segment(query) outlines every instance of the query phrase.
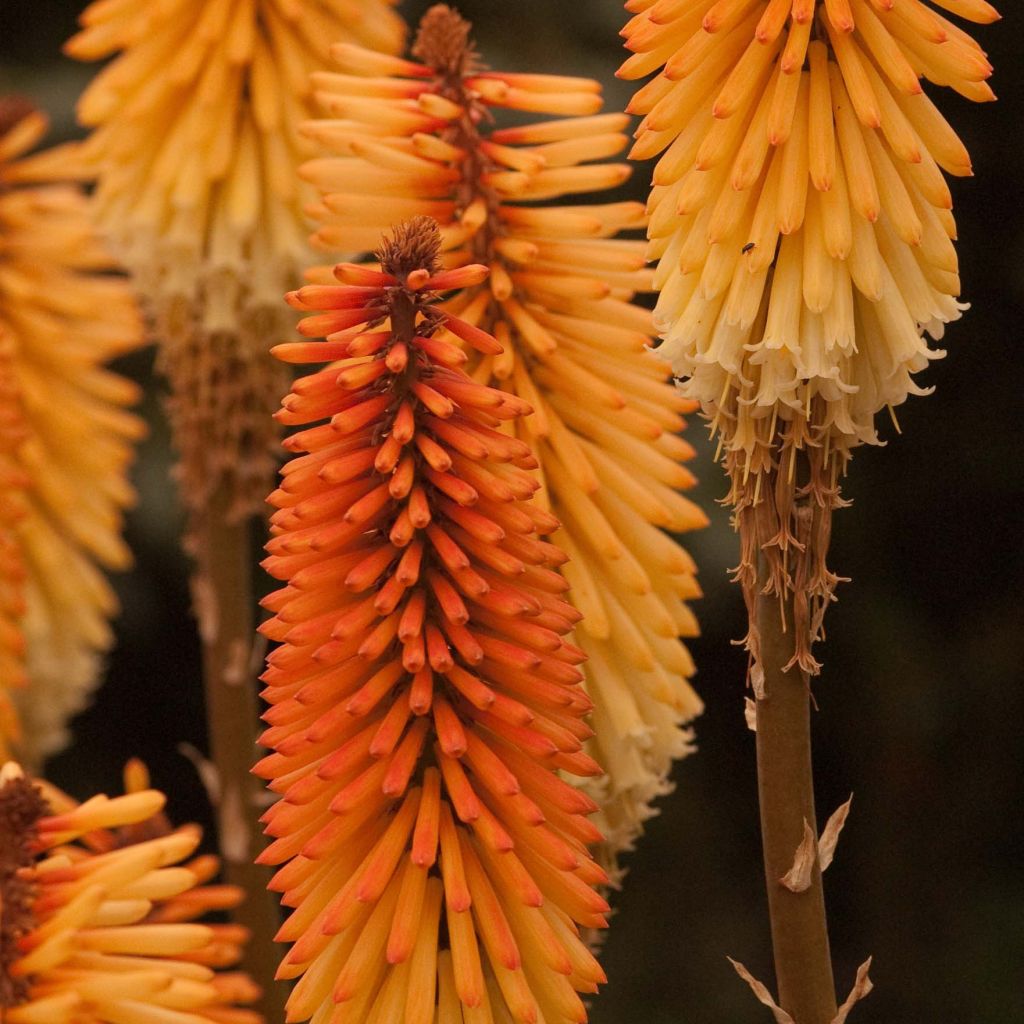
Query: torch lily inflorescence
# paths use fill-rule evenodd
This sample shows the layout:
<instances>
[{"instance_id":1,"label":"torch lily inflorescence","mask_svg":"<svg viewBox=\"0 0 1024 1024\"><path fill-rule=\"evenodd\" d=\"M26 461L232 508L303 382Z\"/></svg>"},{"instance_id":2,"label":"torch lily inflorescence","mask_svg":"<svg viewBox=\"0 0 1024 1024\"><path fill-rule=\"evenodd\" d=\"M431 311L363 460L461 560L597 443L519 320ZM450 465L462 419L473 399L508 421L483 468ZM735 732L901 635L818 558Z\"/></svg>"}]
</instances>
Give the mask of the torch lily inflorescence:
<instances>
[{"instance_id":1,"label":"torch lily inflorescence","mask_svg":"<svg viewBox=\"0 0 1024 1024\"><path fill-rule=\"evenodd\" d=\"M117 54L82 95L78 110L81 122L95 128L82 153L85 173L97 179L96 205L99 222L150 304L162 346L162 363L172 385L170 407L179 455L183 499L197 518L220 483L229 488L234 515L258 514L274 471L272 414L287 378L266 352L293 327L279 296L294 285L308 258L302 205L306 198L293 170L312 150L296 126L312 112L308 73L326 62L329 42L346 38L391 52L400 46L405 31L389 0L161 0L140 4L110 4L101 0L84 9L81 30L65 47L70 56L90 61Z\"/></svg>"},{"instance_id":2,"label":"torch lily inflorescence","mask_svg":"<svg viewBox=\"0 0 1024 1024\"><path fill-rule=\"evenodd\" d=\"M126 280L109 273L115 267L91 224L88 200L77 185L67 183L64 150L53 150L27 155L47 131L47 118L25 101L11 97L0 104L0 484L0 756L12 740L23 758L36 760L66 742L65 721L83 707L96 680L101 655L113 641L108 621L118 607L102 569L126 569L131 557L121 537L122 511L135 497L125 475L144 424L126 408L138 401L138 387L103 366L110 360L142 346L142 323ZM19 699L19 686L31 680L31 691Z\"/></svg>"},{"instance_id":3,"label":"torch lily inflorescence","mask_svg":"<svg viewBox=\"0 0 1024 1024\"><path fill-rule=\"evenodd\" d=\"M252 1001L258 990L245 975L214 970L236 964L245 935L237 926L194 923L204 913L233 905L242 894L231 887L204 884L217 872L217 858L193 855L201 836L195 827L172 830L162 815L164 795L149 788L145 768L133 761L126 771L130 791L117 799L98 796L80 804L52 787L27 778L17 764L8 761L0 771L0 1016L9 1024L264 1024L261 1017L241 1005Z\"/></svg>"},{"instance_id":4,"label":"torch lily inflorescence","mask_svg":"<svg viewBox=\"0 0 1024 1024\"><path fill-rule=\"evenodd\" d=\"M629 0L634 16L623 32L632 55L618 73L632 79L658 72L635 96L629 110L643 115L632 156L644 159L659 154L650 201L649 254L659 259L657 322L665 341L659 350L683 379L683 393L699 401L724 446L744 547L740 574L749 598L754 588L757 549L770 560L769 588L775 593L797 592L797 657L804 670L817 669L809 647L837 579L825 568L832 508L839 504L838 482L853 446L878 443L874 416L924 391L912 376L943 353L928 346L961 311L951 194L942 174L971 174L968 152L923 89L920 79L951 87L970 100L991 100L990 66L978 44L934 7L919 0ZM986 0L935 0L935 7L981 23L999 17Z\"/></svg>"},{"instance_id":5,"label":"torch lily inflorescence","mask_svg":"<svg viewBox=\"0 0 1024 1024\"><path fill-rule=\"evenodd\" d=\"M652 286L641 239L613 237L644 226L642 205L626 201L552 206L545 200L613 189L629 176L628 164L602 162L624 148L627 116L601 112L600 85L589 79L489 71L479 62L469 39L470 25L450 8L439 4L426 12L408 61L344 44L333 51L341 72L315 74L316 97L328 115L303 129L336 154L309 162L301 171L322 192L315 243L327 250L372 249L389 223L409 215L431 215L441 223L443 265L452 268L479 262L491 270L487 281L463 289L441 307L500 339L501 353L470 354L469 374L529 403L534 412L515 423L516 435L528 443L540 466L538 499L562 521L556 541L571 558L560 570L573 587L568 599L585 615L576 639L587 655L585 686L594 703L592 751L608 774L586 785L601 805L602 859L612 867L615 853L633 840L654 796L664 791L671 761L690 750L690 731L681 727L702 709L688 681L695 667L679 636L694 636L697 624L685 601L699 595L692 558L661 529L683 532L705 525L705 515L676 489L692 486L693 476L682 464L693 452L678 434L694 404L680 396L667 380L668 368L645 350L653 335L650 313L631 299ZM494 127L495 116L505 112L556 115L536 123Z\"/></svg>"},{"instance_id":6,"label":"torch lily inflorescence","mask_svg":"<svg viewBox=\"0 0 1024 1024\"><path fill-rule=\"evenodd\" d=\"M281 799L264 816L272 842L260 859L281 866L271 885L294 910L278 937L293 943L280 969L283 977L300 977L289 1002L288 1021L455 1024L464 1020L569 1023L587 1019L578 992L593 992L604 977L578 930L604 926L607 903L593 888L608 881L586 849L602 837L587 817L596 805L558 774L594 775L601 769L581 748L591 731L582 719L592 704L580 686L583 652L565 638L581 616L565 599L564 553L538 535L556 531L558 521L534 501L537 461L511 426L529 410L522 398L475 381L463 371L467 348L497 358L502 348L489 333L434 304L440 293L481 282L486 267L440 268L438 225L424 216L401 225L382 245L379 270L347 263L334 268L338 284L306 286L289 297L294 307L314 313L299 324L302 334L327 340L282 344L274 352L289 363L331 362L297 381L278 418L301 429L285 442L298 456L284 467L265 566L287 585L264 601L274 614L262 631L282 644L268 658L264 743L274 751L256 766Z\"/></svg>"}]
</instances>

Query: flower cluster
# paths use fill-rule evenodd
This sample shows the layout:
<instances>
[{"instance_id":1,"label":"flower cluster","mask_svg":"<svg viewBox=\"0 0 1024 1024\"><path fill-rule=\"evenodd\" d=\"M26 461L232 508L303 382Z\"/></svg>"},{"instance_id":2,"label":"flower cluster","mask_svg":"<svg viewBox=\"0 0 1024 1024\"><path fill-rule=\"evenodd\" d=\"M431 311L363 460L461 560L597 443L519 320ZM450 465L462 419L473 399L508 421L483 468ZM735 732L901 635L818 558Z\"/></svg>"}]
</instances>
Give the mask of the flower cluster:
<instances>
[{"instance_id":1,"label":"flower cluster","mask_svg":"<svg viewBox=\"0 0 1024 1024\"><path fill-rule=\"evenodd\" d=\"M659 154L649 206L649 256L658 259L656 321L665 341L659 350L683 380L682 393L699 401L726 450L738 516L752 520L740 575L753 587L753 548L773 552L770 588L803 592L822 611L836 579L823 568L831 508L838 504L838 481L853 446L877 442L875 415L925 391L912 378L941 353L928 346L961 311L951 194L942 173L970 174L967 150L923 90L920 78L951 87L970 100L990 101L989 64L976 41L922 0L629 0L634 16L622 31L632 55L618 72L624 78L658 74L636 93L629 110L642 115L632 156L645 159ZM985 23L998 17L986 0L934 0L938 8ZM814 668L808 651L800 650L803 667Z\"/></svg>"},{"instance_id":2,"label":"flower cluster","mask_svg":"<svg viewBox=\"0 0 1024 1024\"><path fill-rule=\"evenodd\" d=\"M0 756L10 740L20 740L19 753L35 760L65 741L64 721L84 705L99 670L99 656L113 641L108 621L117 603L101 569L125 569L131 557L120 536L122 511L135 497L125 475L144 425L126 409L138 399L136 386L104 368L105 362L142 346L142 324L126 281L111 274L113 263L92 229L87 199L78 187L60 181L66 169L60 149L26 155L46 133L47 119L21 99L0 101L0 486ZM30 697L5 693L28 678L33 683ZM18 703L22 726L8 701Z\"/></svg>"},{"instance_id":3,"label":"flower cluster","mask_svg":"<svg viewBox=\"0 0 1024 1024\"><path fill-rule=\"evenodd\" d=\"M564 553L538 535L555 531L558 521L534 501L536 461L511 426L529 410L521 398L475 381L464 372L466 348L496 358L502 347L482 329L433 305L439 293L480 282L488 271L478 264L444 271L437 260L441 234L430 218L415 218L384 241L378 270L347 263L334 268L339 284L306 286L290 296L293 306L314 313L299 324L302 334L327 340L281 344L274 353L290 363L331 362L297 381L278 418L301 429L285 442L297 456L284 467L265 566L287 585L264 601L274 614L262 631L282 644L268 658L264 743L274 750L255 769L281 798L264 816L271 843L260 860L280 867L271 885L294 910L278 937L293 943L279 973L300 979L290 998L288 1020L403 1021L407 1024L477 1020L581 1022L587 1017L577 992L593 992L604 976L579 936L579 927L603 927L608 903L593 889L607 880L586 849L601 836L587 818L594 803L558 774L595 775L601 770L583 750L589 701L580 685L583 653L565 638L581 616L565 599Z\"/></svg>"},{"instance_id":4,"label":"flower cluster","mask_svg":"<svg viewBox=\"0 0 1024 1024\"><path fill-rule=\"evenodd\" d=\"M307 197L294 176L294 166L312 151L295 126L311 112L308 73L326 61L328 42L341 38L392 51L401 44L404 29L389 0L189 0L171 3L113 4L100 0L84 9L81 30L65 47L70 56L90 61L121 53L104 67L79 101L79 120L95 128L81 155L86 174L97 179L96 205L99 222L150 302L163 343L162 362L173 386L170 407L181 461L182 494L197 515L222 481L229 488L236 515L259 511L273 472L273 411L287 379L266 352L292 328L279 296L294 285L308 259L302 206Z\"/></svg>"},{"instance_id":5,"label":"flower cluster","mask_svg":"<svg viewBox=\"0 0 1024 1024\"><path fill-rule=\"evenodd\" d=\"M445 267L482 263L491 271L487 281L464 289L442 307L499 338L503 351L471 357L470 375L529 402L534 412L515 427L540 464L538 497L563 523L556 541L571 557L561 571L573 587L569 600L585 615L577 640L588 656L585 686L595 705L593 753L608 773L589 787L602 805L600 824L608 839L607 859L632 840L655 795L663 790L671 761L689 750L690 732L680 727L702 708L688 681L695 668L678 636L694 636L697 625L685 601L699 595L692 559L662 528L678 533L705 525L704 514L677 491L692 485L693 477L682 464L693 452L678 435L693 405L670 386L667 367L645 350L653 333L649 311L631 302L635 293L652 288L642 240L613 237L645 224L641 204L620 201L551 206L548 199L615 188L630 174L627 164L602 162L625 147L625 114L603 114L599 84L588 79L488 71L479 62L469 41L470 26L450 8L437 4L423 18L410 61L376 54L345 43L333 51L341 72L315 74L316 96L329 118L309 123L304 130L336 154L307 163L301 172L321 190L315 243L328 250L372 249L389 223L409 215L431 215L441 223ZM505 111L557 116L537 122L494 128L495 114Z\"/></svg>"},{"instance_id":6,"label":"flower cluster","mask_svg":"<svg viewBox=\"0 0 1024 1024\"><path fill-rule=\"evenodd\" d=\"M30 781L15 762L0 768L0 1007L5 1024L120 1024L143 1021L167 1024L262 1024L262 1017L241 1007L259 994L247 976L214 970L237 963L245 936L236 926L195 924L205 912L233 906L242 894L231 887L203 884L218 871L216 857L192 857L201 835L194 827L172 830L161 813L165 797L149 788L145 770L137 763L128 765L128 794L112 799L100 795L80 804L51 787Z\"/></svg>"}]
</instances>

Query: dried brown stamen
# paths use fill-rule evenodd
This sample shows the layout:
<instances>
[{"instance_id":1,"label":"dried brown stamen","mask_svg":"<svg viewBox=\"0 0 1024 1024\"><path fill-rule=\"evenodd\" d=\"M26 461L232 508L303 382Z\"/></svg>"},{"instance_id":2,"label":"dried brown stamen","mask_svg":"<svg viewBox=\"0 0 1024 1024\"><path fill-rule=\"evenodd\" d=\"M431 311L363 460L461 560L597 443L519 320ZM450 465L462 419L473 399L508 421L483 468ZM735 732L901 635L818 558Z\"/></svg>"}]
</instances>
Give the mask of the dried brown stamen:
<instances>
[{"instance_id":1,"label":"dried brown stamen","mask_svg":"<svg viewBox=\"0 0 1024 1024\"><path fill-rule=\"evenodd\" d=\"M420 22L417 36L411 51L414 57L437 69L439 73L448 76L461 76L476 70L478 65L478 56L470 44L469 37L472 25L447 4L437 4L429 9Z\"/></svg>"},{"instance_id":2,"label":"dried brown stamen","mask_svg":"<svg viewBox=\"0 0 1024 1024\"><path fill-rule=\"evenodd\" d=\"M28 978L12 977L11 966L20 957L19 940L34 928L33 888L23 877L22 870L32 863L37 822L47 809L39 789L22 776L7 779L0 789L0 1008L11 1008L23 1002L28 993Z\"/></svg>"},{"instance_id":3,"label":"dried brown stamen","mask_svg":"<svg viewBox=\"0 0 1024 1024\"><path fill-rule=\"evenodd\" d=\"M377 254L383 270L403 281L408 274L415 270L425 269L434 275L441 267L440 259L441 237L437 223L432 217L420 216L396 226L391 235L385 237Z\"/></svg>"}]
</instances>

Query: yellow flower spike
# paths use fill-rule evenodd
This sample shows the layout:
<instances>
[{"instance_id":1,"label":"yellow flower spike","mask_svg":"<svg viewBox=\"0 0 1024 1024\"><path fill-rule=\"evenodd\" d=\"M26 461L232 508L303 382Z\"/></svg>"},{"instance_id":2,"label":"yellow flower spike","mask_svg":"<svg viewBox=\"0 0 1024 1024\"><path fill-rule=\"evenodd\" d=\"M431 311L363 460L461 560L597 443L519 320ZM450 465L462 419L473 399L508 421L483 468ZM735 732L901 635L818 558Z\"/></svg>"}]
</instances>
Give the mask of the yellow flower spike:
<instances>
[{"instance_id":1,"label":"yellow flower spike","mask_svg":"<svg viewBox=\"0 0 1024 1024\"><path fill-rule=\"evenodd\" d=\"M239 960L244 935L231 926L193 923L206 910L228 905L219 892L230 887L203 885L188 863L178 866L199 841L195 829L164 835L167 826L158 812L163 794L142 790L114 799L98 798L81 805L49 786L38 786L10 761L0 771L0 904L3 908L3 927L0 931L0 1008L5 1024L137 1024L262 1024L263 1017L244 1007L259 997L258 989L244 974L214 972L213 966L230 966ZM148 831L157 837L138 844L135 837ZM62 812L50 814L53 799ZM134 768L128 774L136 778L145 773ZM235 889L229 894L236 903L241 894Z\"/></svg>"},{"instance_id":2,"label":"yellow flower spike","mask_svg":"<svg viewBox=\"0 0 1024 1024\"><path fill-rule=\"evenodd\" d=\"M309 73L327 63L329 43L345 38L390 53L400 47L405 31L389 0L195 0L137 5L110 4L100 0L84 9L80 32L66 44L66 53L80 60L97 60L114 56L83 94L78 107L80 122L94 129L82 152L85 175L95 179L97 220L146 299L162 343L161 364L171 383L169 406L179 456L182 495L195 518L222 482L229 489L232 515L259 514L275 468L273 412L287 377L266 352L292 329L293 320L281 306L280 295L295 285L308 260L303 205L312 197L296 184L294 166L315 151L295 126L313 111Z\"/></svg>"},{"instance_id":3,"label":"yellow flower spike","mask_svg":"<svg viewBox=\"0 0 1024 1024\"><path fill-rule=\"evenodd\" d=\"M639 831L674 759L689 752L690 731L682 727L702 709L688 681L694 666L676 634L693 635L696 625L684 602L699 595L692 560L660 528L683 532L706 525L704 513L676 491L694 483L682 464L693 451L675 435L694 406L672 389L666 367L644 350L654 334L649 312L630 300L653 286L641 240L615 237L645 224L643 208L634 202L600 202L599 194L627 178L627 165L600 162L625 148L627 116L601 112L600 86L587 78L488 71L479 63L469 42L470 25L449 8L438 4L422 20L410 63L386 67L350 44L334 48L340 74L318 76L318 98L329 119L308 122L302 129L336 154L307 163L301 173L322 192L315 243L327 251L373 250L390 223L416 213L436 217L442 226L444 266L487 265L491 276L441 304L473 329L491 332L505 348L496 356L472 354L472 335L441 332L441 337L466 349L473 379L495 384L529 402L534 412L514 429L539 459L540 496L564 524L556 540L573 558L562 570L572 584L571 598L586 617L575 638L587 654L585 686L596 707L597 734L587 748L608 771L606 778L586 783L602 807L597 823L608 839L600 854L608 868ZM504 109L556 116L511 127L491 127ZM596 192L590 205L547 205L549 199ZM611 607L604 596L627 590Z\"/></svg>"},{"instance_id":4,"label":"yellow flower spike","mask_svg":"<svg viewBox=\"0 0 1024 1024\"><path fill-rule=\"evenodd\" d=\"M126 281L109 273L114 266L91 226L88 202L78 187L60 182L67 173L66 148L27 155L47 131L47 118L22 99L0 100L0 526L0 757L13 741L24 758L37 761L66 742L65 721L84 706L96 678L100 657L113 640L108 621L118 606L102 570L125 569L131 557L120 536L123 509L135 499L125 474L144 425L126 409L138 399L136 385L104 368L106 362L143 345L142 324ZM30 695L18 686L31 680Z\"/></svg>"},{"instance_id":5,"label":"yellow flower spike","mask_svg":"<svg viewBox=\"0 0 1024 1024\"><path fill-rule=\"evenodd\" d=\"M630 109L642 114L634 156L659 156L649 206L651 255L658 257L656 324L664 340L659 350L681 380L682 394L700 403L724 449L744 551L738 576L752 598L756 550L768 556L770 593L798 592L797 660L806 672L818 668L809 650L837 579L825 568L831 509L840 504L838 483L854 446L879 443L874 416L924 391L912 376L943 354L929 346L962 311L950 193L942 174L969 175L972 169L965 147L922 89L921 78L978 101L995 99L986 81L992 70L982 48L945 14L983 23L999 18L985 0L823 0L688 0L627 3L634 15L623 32L631 55L618 73L629 80L658 72L636 95Z\"/></svg>"}]
</instances>

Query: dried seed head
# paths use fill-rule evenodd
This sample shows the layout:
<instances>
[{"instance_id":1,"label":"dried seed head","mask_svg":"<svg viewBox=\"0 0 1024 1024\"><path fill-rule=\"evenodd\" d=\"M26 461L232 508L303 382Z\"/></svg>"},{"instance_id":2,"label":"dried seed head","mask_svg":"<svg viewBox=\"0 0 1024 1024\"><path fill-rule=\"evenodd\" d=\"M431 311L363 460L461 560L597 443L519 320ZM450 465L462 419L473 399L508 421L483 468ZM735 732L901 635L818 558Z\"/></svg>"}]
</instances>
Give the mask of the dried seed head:
<instances>
[{"instance_id":1,"label":"dried seed head","mask_svg":"<svg viewBox=\"0 0 1024 1024\"><path fill-rule=\"evenodd\" d=\"M443 75L464 75L476 69L478 56L470 44L471 23L460 16L456 10L445 4L437 4L429 9L420 22L416 39L411 52L416 58L437 69Z\"/></svg>"},{"instance_id":2,"label":"dried seed head","mask_svg":"<svg viewBox=\"0 0 1024 1024\"><path fill-rule=\"evenodd\" d=\"M441 266L439 256L441 245L441 236L437 222L429 216L419 216L396 226L391 234L384 238L376 254L384 271L396 277L401 281L413 270L426 269L433 275Z\"/></svg>"}]
</instances>

